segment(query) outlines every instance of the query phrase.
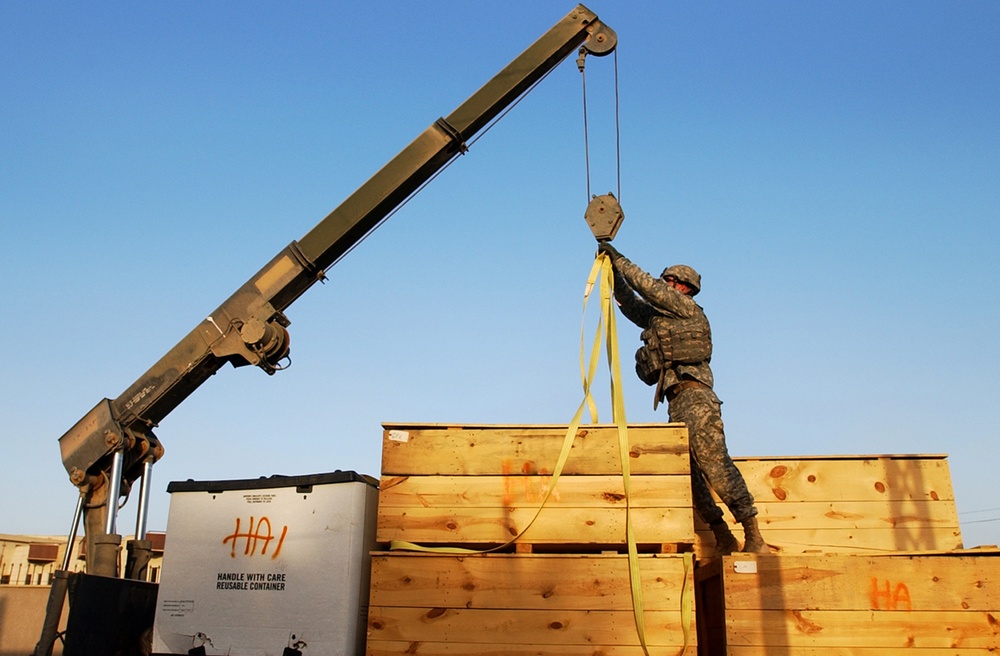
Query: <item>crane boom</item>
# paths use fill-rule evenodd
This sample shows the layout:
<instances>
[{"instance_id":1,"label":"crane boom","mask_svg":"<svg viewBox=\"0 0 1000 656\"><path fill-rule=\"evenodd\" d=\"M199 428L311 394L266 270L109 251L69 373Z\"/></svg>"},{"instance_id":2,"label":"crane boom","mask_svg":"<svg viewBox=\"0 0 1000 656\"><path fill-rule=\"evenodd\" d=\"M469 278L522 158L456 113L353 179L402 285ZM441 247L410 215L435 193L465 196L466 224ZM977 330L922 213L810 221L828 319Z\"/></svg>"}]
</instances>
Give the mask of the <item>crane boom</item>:
<instances>
[{"instance_id":1,"label":"crane boom","mask_svg":"<svg viewBox=\"0 0 1000 656\"><path fill-rule=\"evenodd\" d=\"M118 497L164 453L152 429L227 362L235 366L255 365L272 375L287 355L289 340L284 310L318 280L324 279L324 272L442 168L464 151L466 142L576 49L602 56L614 50L618 37L588 9L580 4L445 118L438 119L298 241L287 246L114 400L105 398L59 439L63 462L73 484L80 488L86 534L89 572L108 576L118 557L101 559L97 552L109 543L117 555L115 516Z\"/></svg>"}]
</instances>

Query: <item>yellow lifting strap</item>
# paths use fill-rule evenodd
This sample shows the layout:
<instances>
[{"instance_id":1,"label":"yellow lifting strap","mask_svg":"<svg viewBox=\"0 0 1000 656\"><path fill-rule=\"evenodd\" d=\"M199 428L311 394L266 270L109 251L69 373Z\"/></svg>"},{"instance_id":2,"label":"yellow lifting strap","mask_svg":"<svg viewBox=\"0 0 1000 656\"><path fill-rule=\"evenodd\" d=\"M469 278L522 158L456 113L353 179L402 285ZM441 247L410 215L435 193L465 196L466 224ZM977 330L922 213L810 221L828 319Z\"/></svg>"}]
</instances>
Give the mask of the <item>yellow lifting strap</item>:
<instances>
[{"instance_id":1,"label":"yellow lifting strap","mask_svg":"<svg viewBox=\"0 0 1000 656\"><path fill-rule=\"evenodd\" d=\"M585 397L584 402L589 406L593 423L598 422L596 409L590 391L596 368L602 333L606 340L606 348L611 380L612 413L619 439L619 451L626 505L626 529L630 582L634 618L637 632L644 655L649 656L645 633L642 587L635 532L631 518L630 445L628 436L619 355L614 297L614 276L610 256L599 252L589 277L584 296L584 314L587 301L595 283L599 278L600 318L589 367L585 374L583 353L584 337L581 331L581 370ZM690 642L690 629L693 607L692 591L687 584L693 563L692 553L684 553L683 558L683 577L680 604L683 643L679 655L686 652ZM582 412L583 402L577 414Z\"/></svg>"},{"instance_id":2,"label":"yellow lifting strap","mask_svg":"<svg viewBox=\"0 0 1000 656\"><path fill-rule=\"evenodd\" d=\"M533 517L518 534L506 542L493 548L480 550L458 547L428 547L402 540L394 540L390 542L390 550L407 550L423 552L464 554L469 553L488 553L500 550L514 543L525 534L537 518L555 489L571 450L576 435L581 423L584 409L589 408L592 423L599 423L597 409L590 392L590 385L595 376L601 347L602 328L605 323L611 297L610 287L613 283L610 261L605 254L600 254L596 260L587 281L583 305L584 321L589 297L599 274L603 275L600 287L604 296L604 290L608 289L607 298L602 300L602 313L591 351L589 366L585 368L584 344L585 340L585 326L581 324L581 341L580 360L584 397L566 431L563 443L546 492ZM626 446L626 467L627 465L627 444ZM626 497L628 492L626 484ZM605 283L605 277L609 282Z\"/></svg>"},{"instance_id":3,"label":"yellow lifting strap","mask_svg":"<svg viewBox=\"0 0 1000 656\"><path fill-rule=\"evenodd\" d=\"M540 514L556 485L568 458L585 409L589 410L592 423L599 423L597 408L591 393L591 385L595 377L603 336L605 342L611 379L612 412L619 439L619 451L626 504L626 533L632 606L637 633L644 655L649 656L645 635L643 600L636 539L631 519L630 448L621 382L620 364L613 294L614 276L610 259L605 253L598 253L588 278L584 294L580 347L580 365L584 396L569 425L546 493L533 517L519 534L505 543L490 549L480 550L456 547L427 547L400 540L392 541L389 549L437 553L470 554L498 551L512 544L525 534ZM685 553L683 557L684 569L680 605L683 645L679 654L684 654L688 648L693 607L692 594L688 582L693 562L692 553ZM585 355L586 334L585 325L587 305L595 283L599 290L600 317L588 360Z\"/></svg>"}]
</instances>

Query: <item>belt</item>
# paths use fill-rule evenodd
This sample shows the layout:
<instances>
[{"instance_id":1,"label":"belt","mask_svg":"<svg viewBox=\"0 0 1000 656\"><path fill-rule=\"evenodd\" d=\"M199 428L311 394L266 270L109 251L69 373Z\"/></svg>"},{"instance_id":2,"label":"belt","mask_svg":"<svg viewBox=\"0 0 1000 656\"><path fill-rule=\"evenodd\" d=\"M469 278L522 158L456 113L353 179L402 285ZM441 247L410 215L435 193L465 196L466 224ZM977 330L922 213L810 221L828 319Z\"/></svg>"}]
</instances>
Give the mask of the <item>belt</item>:
<instances>
[{"instance_id":1,"label":"belt","mask_svg":"<svg viewBox=\"0 0 1000 656\"><path fill-rule=\"evenodd\" d=\"M709 388L710 387L699 381L691 380L686 380L674 384L666 390L665 396L668 401L673 401L682 390L697 387Z\"/></svg>"}]
</instances>

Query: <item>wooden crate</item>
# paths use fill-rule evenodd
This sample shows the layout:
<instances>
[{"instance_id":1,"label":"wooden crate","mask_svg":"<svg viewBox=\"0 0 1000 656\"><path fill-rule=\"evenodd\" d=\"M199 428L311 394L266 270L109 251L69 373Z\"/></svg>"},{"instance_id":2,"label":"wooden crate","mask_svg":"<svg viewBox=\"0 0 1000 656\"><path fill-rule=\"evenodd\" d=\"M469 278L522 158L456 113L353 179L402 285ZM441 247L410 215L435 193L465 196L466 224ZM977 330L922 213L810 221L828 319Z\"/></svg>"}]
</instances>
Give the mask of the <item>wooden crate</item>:
<instances>
[{"instance_id":1,"label":"wooden crate","mask_svg":"<svg viewBox=\"0 0 1000 656\"><path fill-rule=\"evenodd\" d=\"M1000 562L1000 550L972 550L933 554L851 555L734 555L719 559L697 569L700 656L766 656L777 654L816 656L915 654L922 656L964 656L1000 652L1000 581L996 576Z\"/></svg>"},{"instance_id":2,"label":"wooden crate","mask_svg":"<svg viewBox=\"0 0 1000 656\"><path fill-rule=\"evenodd\" d=\"M624 555L514 554L456 555L377 552L373 554L367 647L367 656L418 654L425 656L508 656L512 655L579 656L642 656L633 614L628 559ZM693 614L681 615L681 596L694 594L693 568L682 555L640 555L639 566L643 592L645 637L651 655L697 654L697 638ZM688 629L688 645L685 650L684 624Z\"/></svg>"},{"instance_id":3,"label":"wooden crate","mask_svg":"<svg viewBox=\"0 0 1000 656\"><path fill-rule=\"evenodd\" d=\"M566 426L540 425L468 426L385 424L384 430L377 541L386 545L397 539L426 546L447 545L487 548L503 544L518 536L518 544L530 551L593 552L625 548L626 507L616 427L605 425L580 427L557 485L543 505L566 433ZM677 424L645 424L629 426L631 483L631 518L637 541L645 551L689 550L694 538L686 428Z\"/></svg>"},{"instance_id":4,"label":"wooden crate","mask_svg":"<svg viewBox=\"0 0 1000 656\"><path fill-rule=\"evenodd\" d=\"M756 500L762 534L773 551L779 553L874 553L961 549L962 539L946 455L846 455L734 459ZM696 518L697 540L695 550L702 557L710 556L715 543L708 528ZM733 522L732 516L726 511L726 520Z\"/></svg>"}]
</instances>

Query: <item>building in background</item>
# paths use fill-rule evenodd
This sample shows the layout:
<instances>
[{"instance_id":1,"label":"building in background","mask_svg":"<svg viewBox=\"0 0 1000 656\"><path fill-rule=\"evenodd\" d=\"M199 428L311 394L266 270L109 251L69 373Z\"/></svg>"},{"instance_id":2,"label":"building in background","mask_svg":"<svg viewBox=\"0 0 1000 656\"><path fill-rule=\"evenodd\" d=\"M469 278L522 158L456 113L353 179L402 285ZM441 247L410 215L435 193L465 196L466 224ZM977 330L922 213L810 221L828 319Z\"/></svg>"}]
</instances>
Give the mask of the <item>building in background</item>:
<instances>
[{"instance_id":1,"label":"building in background","mask_svg":"<svg viewBox=\"0 0 1000 656\"><path fill-rule=\"evenodd\" d=\"M0 585L21 586L45 586L50 585L55 571L62 567L66 546L66 538L58 536L44 536L0 534ZM147 580L151 582L159 582L166 533L158 532L149 532L146 537L152 544L153 556L147 571ZM81 536L74 540L70 556L68 570L74 572L84 571L86 562L85 541ZM125 550L122 549L119 568L123 570L125 563ZM124 544L132 536L126 536L122 539Z\"/></svg>"}]
</instances>

